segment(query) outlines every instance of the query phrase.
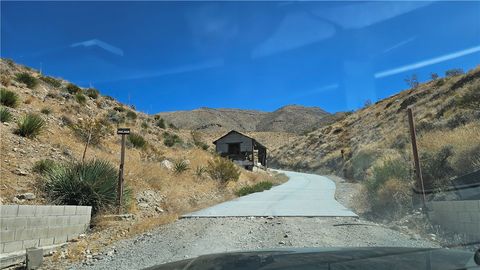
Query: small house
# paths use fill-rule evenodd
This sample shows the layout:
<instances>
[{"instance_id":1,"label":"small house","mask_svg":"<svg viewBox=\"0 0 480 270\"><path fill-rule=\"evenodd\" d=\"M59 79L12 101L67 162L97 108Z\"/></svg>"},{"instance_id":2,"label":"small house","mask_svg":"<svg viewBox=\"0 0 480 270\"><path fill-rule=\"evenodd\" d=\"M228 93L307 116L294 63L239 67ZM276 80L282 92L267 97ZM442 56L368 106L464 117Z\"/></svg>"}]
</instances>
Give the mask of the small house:
<instances>
[{"instance_id":1,"label":"small house","mask_svg":"<svg viewBox=\"0 0 480 270\"><path fill-rule=\"evenodd\" d=\"M216 152L223 157L227 157L237 164L249 170L253 170L254 167L267 168L267 148L256 140L239 132L232 130L212 143L216 146Z\"/></svg>"}]
</instances>

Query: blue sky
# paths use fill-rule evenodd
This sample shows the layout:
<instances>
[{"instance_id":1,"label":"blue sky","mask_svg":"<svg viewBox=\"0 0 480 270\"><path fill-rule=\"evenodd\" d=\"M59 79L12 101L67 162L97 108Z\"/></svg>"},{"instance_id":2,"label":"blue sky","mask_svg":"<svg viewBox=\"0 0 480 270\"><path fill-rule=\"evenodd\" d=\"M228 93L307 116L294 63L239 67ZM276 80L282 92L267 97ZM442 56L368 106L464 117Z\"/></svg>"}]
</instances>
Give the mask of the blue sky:
<instances>
[{"instance_id":1,"label":"blue sky","mask_svg":"<svg viewBox=\"0 0 480 270\"><path fill-rule=\"evenodd\" d=\"M362 106L367 99L375 101L393 94L406 88L404 78L415 73L424 82L432 71L443 75L445 70L453 68L468 70L480 64L480 2L240 2L9 2L1 1L1 56L41 70L46 74L64 78L85 87L92 85L102 92L149 113L165 111L194 109L200 107L257 109L271 111L288 104L318 106L330 112L351 110Z\"/></svg>"}]
</instances>

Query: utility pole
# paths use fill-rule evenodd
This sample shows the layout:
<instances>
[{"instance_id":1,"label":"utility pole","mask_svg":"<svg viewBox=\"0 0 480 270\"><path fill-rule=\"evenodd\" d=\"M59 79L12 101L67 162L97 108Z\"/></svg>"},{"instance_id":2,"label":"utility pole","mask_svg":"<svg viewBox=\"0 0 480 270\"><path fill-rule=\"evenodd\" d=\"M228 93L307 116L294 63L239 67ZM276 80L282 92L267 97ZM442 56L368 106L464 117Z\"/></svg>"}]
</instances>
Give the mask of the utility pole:
<instances>
[{"instance_id":1,"label":"utility pole","mask_svg":"<svg viewBox=\"0 0 480 270\"><path fill-rule=\"evenodd\" d=\"M412 149L414 161L417 186L421 188L422 196L422 198L423 210L426 211L426 199L424 185L421 168L419 158L416 137L415 125L414 120L413 111L412 107L408 107L407 109L410 132L411 137Z\"/></svg>"},{"instance_id":2,"label":"utility pole","mask_svg":"<svg viewBox=\"0 0 480 270\"><path fill-rule=\"evenodd\" d=\"M126 141L125 136L131 133L129 128L118 128L117 130L117 134L122 136L121 137L121 152L120 161L119 172L117 190L117 208L118 214L121 214L122 212L123 190L124 192L124 171L125 151L125 147Z\"/></svg>"}]
</instances>

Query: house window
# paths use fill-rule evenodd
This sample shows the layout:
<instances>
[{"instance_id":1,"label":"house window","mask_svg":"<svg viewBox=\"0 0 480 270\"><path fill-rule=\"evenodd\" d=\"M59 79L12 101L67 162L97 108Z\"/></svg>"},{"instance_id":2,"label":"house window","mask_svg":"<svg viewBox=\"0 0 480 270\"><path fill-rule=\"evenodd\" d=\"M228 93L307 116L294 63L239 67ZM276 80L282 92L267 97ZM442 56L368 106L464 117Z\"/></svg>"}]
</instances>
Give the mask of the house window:
<instances>
[{"instance_id":1,"label":"house window","mask_svg":"<svg viewBox=\"0 0 480 270\"><path fill-rule=\"evenodd\" d=\"M231 143L229 144L228 145L228 154L232 154L236 155L240 154L240 143Z\"/></svg>"}]
</instances>

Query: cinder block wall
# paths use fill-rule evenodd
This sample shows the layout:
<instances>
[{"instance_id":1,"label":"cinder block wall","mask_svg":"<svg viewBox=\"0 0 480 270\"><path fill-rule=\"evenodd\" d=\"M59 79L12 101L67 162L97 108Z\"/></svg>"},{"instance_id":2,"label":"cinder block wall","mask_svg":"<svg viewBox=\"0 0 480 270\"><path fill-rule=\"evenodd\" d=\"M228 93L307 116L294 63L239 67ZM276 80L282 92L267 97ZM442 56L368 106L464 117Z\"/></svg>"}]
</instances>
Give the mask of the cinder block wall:
<instances>
[{"instance_id":1,"label":"cinder block wall","mask_svg":"<svg viewBox=\"0 0 480 270\"><path fill-rule=\"evenodd\" d=\"M470 200L466 201L436 201L428 202L427 206L429 209L429 217L434 224L440 225L444 229L458 233L464 234L472 241L480 241L480 200Z\"/></svg>"},{"instance_id":2,"label":"cinder block wall","mask_svg":"<svg viewBox=\"0 0 480 270\"><path fill-rule=\"evenodd\" d=\"M38 205L0 205L0 253L7 253L25 250L27 248L49 246L66 242L82 233L88 228L91 217L91 206L80 206Z\"/></svg>"}]
</instances>

